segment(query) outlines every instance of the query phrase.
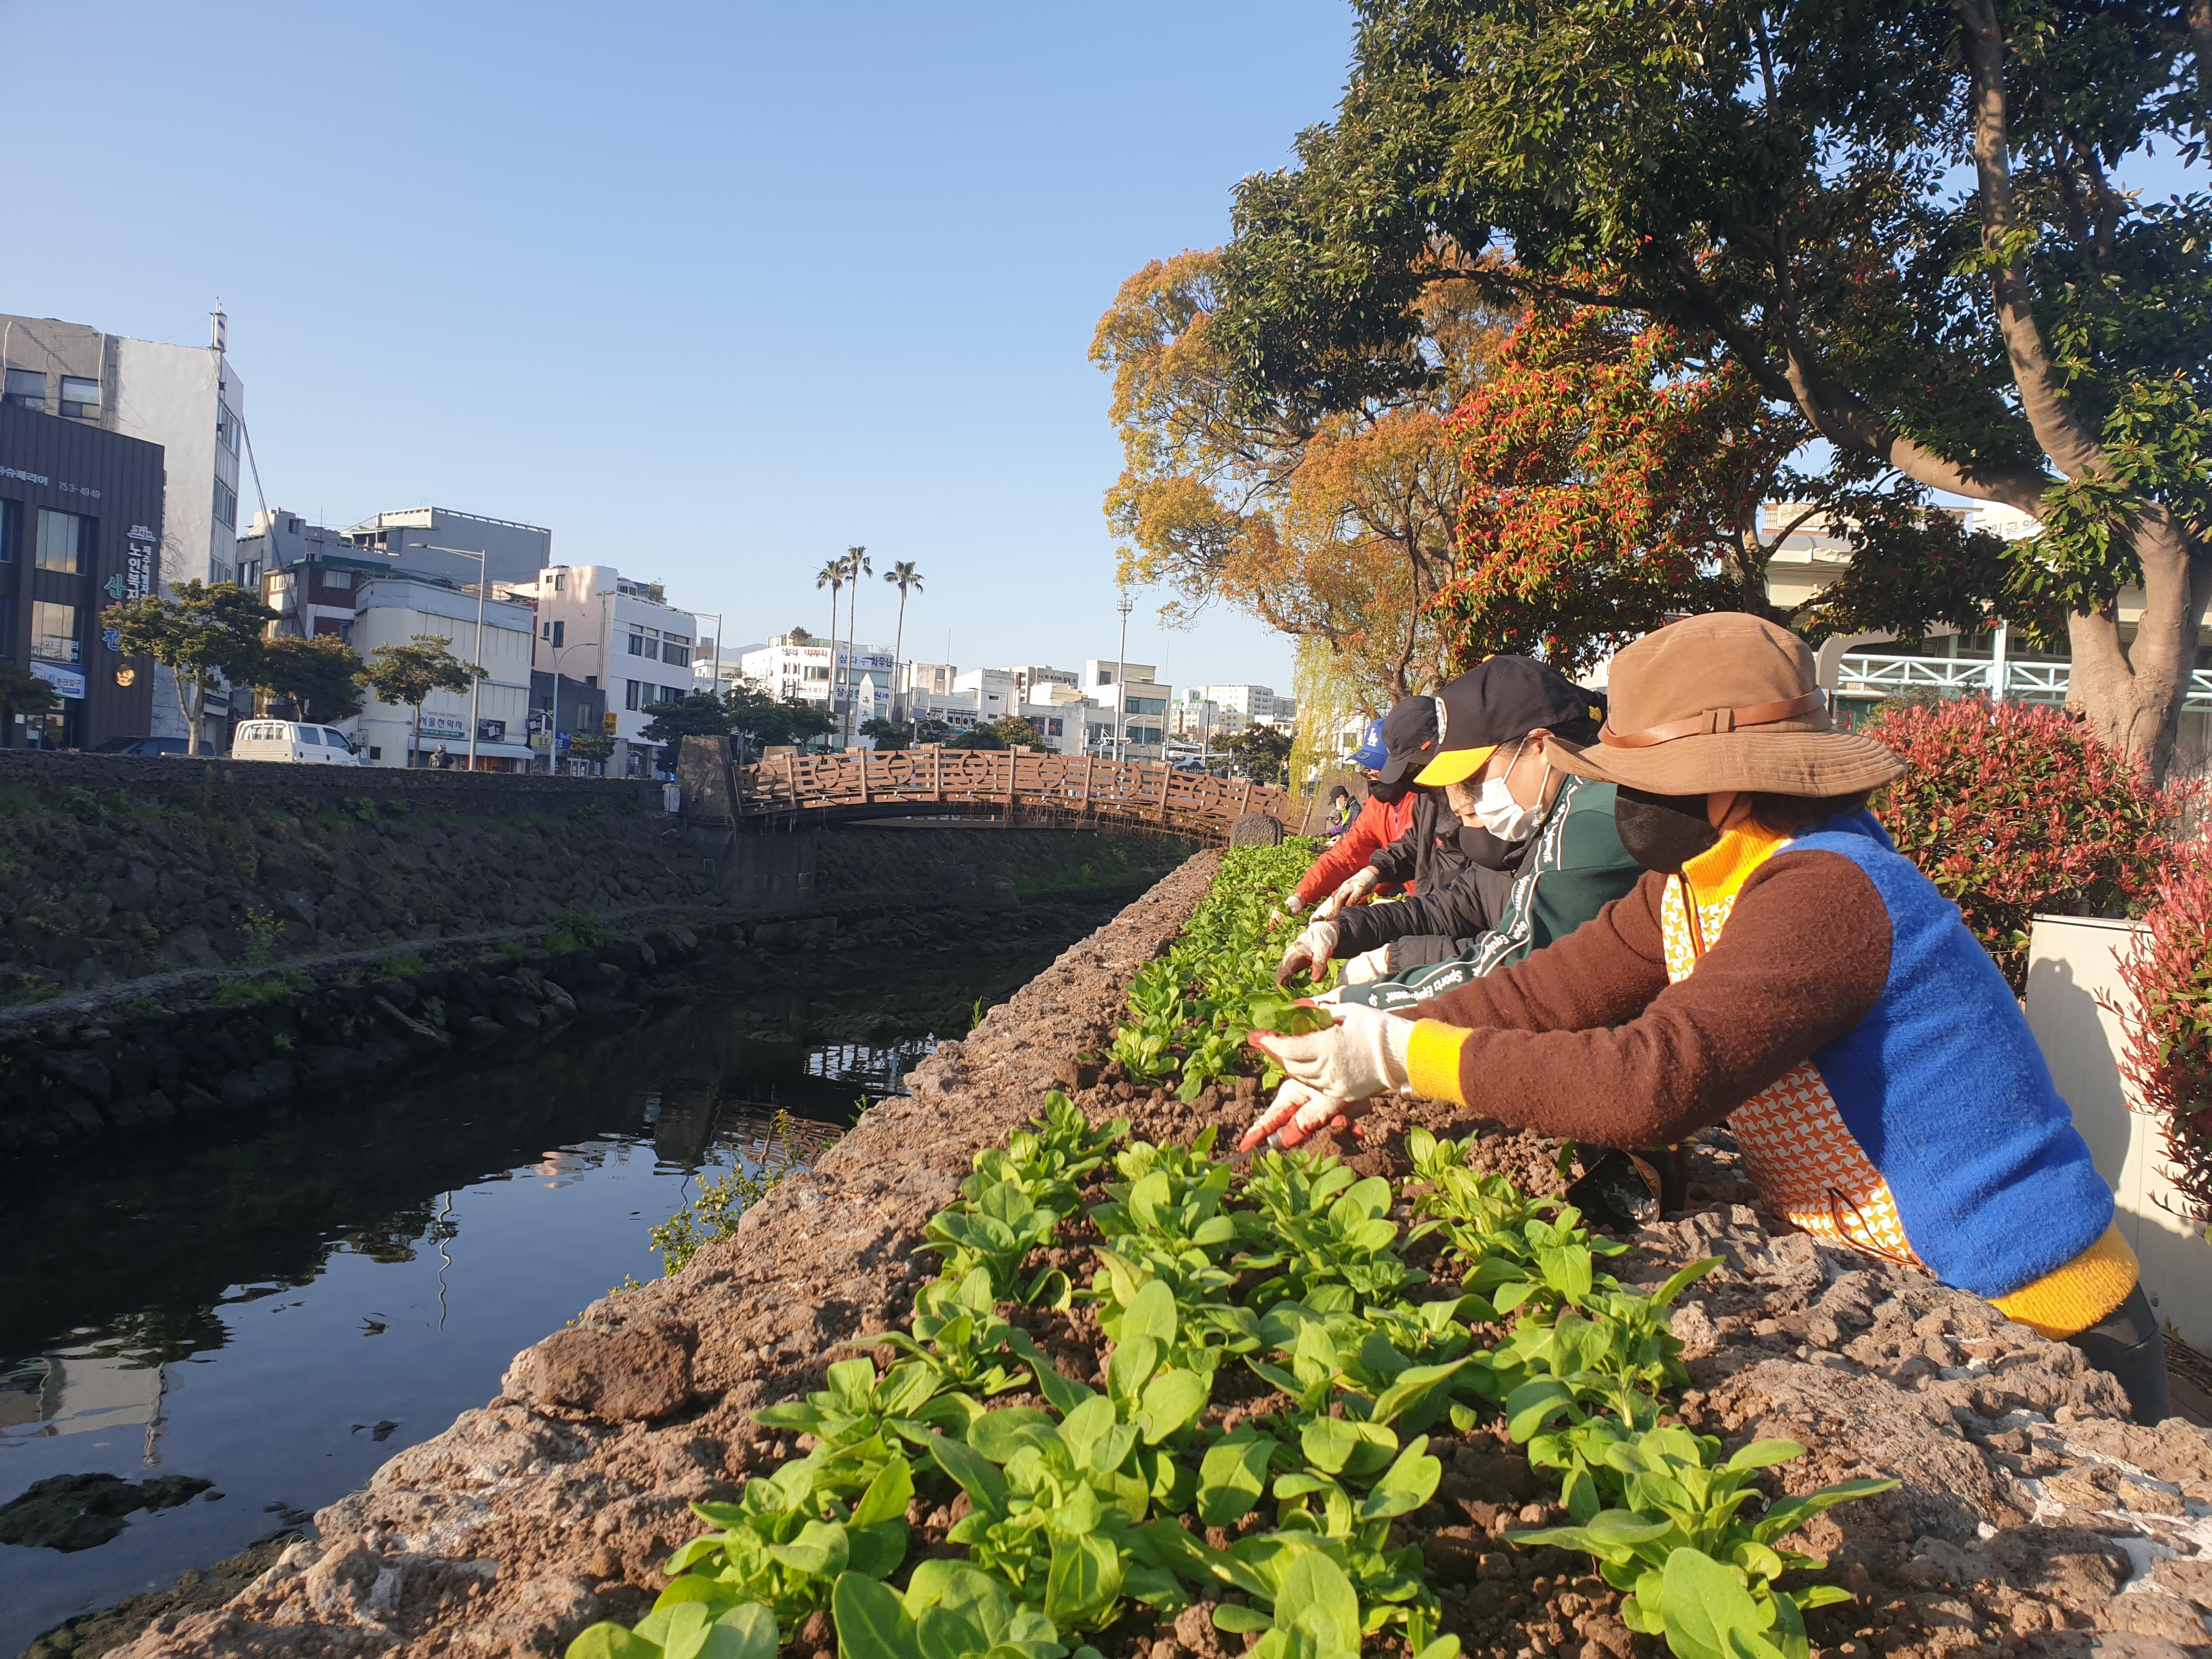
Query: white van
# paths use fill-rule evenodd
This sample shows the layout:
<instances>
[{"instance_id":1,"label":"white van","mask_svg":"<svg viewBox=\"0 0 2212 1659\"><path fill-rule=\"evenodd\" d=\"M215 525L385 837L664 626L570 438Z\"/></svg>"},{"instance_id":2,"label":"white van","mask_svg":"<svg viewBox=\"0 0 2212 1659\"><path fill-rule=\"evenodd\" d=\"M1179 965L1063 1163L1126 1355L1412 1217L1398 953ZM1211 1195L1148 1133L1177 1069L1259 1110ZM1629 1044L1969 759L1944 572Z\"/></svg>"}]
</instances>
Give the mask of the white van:
<instances>
[{"instance_id":1,"label":"white van","mask_svg":"<svg viewBox=\"0 0 2212 1659\"><path fill-rule=\"evenodd\" d=\"M293 721L263 719L241 722L236 728L231 757L234 759L356 766L363 763L345 736L335 728Z\"/></svg>"}]
</instances>

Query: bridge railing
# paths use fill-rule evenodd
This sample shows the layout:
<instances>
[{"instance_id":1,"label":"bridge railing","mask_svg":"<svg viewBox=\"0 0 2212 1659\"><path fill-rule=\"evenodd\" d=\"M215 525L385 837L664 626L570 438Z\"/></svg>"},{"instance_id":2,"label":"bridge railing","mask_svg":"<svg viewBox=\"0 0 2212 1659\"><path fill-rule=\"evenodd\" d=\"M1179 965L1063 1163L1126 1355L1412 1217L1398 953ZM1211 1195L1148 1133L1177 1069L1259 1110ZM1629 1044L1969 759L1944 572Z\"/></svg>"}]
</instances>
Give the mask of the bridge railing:
<instances>
[{"instance_id":1,"label":"bridge railing","mask_svg":"<svg viewBox=\"0 0 2212 1659\"><path fill-rule=\"evenodd\" d=\"M740 819L835 812L846 817L891 806L999 807L1222 830L1243 812L1261 812L1288 823L1288 793L1283 787L1180 770L1159 763L1126 762L1024 750L970 750L928 746L902 751L809 755L790 754L730 769L734 795L732 816Z\"/></svg>"}]
</instances>

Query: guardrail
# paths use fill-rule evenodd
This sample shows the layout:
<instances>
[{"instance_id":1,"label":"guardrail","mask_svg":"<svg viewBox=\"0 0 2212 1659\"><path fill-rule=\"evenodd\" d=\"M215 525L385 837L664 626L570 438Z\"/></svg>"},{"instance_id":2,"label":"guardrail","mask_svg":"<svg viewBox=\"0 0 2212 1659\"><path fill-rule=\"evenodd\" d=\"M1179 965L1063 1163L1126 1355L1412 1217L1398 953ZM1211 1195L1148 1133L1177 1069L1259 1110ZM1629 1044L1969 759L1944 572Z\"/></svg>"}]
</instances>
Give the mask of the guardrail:
<instances>
[{"instance_id":1,"label":"guardrail","mask_svg":"<svg viewBox=\"0 0 2212 1659\"><path fill-rule=\"evenodd\" d=\"M1941 659L1849 652L1839 659L1838 690L1842 695L1882 698L1915 689L1934 690L1946 696L1989 695L2026 702L2063 704L2069 690L2070 664L2013 660L2003 665L2001 684L1996 664L1991 657ZM2191 710L2212 710L2212 671L2193 670L2185 707Z\"/></svg>"},{"instance_id":2,"label":"guardrail","mask_svg":"<svg viewBox=\"0 0 2212 1659\"><path fill-rule=\"evenodd\" d=\"M715 739L685 741L681 765L686 812L702 823L758 825L781 820L826 819L929 814L933 809L969 815L1103 819L1223 836L1237 817L1254 811L1290 823L1289 792L1280 787L1184 771L1158 763L1121 762L1028 750L971 750L926 746L903 751L781 756L750 765L733 765L714 751Z\"/></svg>"}]
</instances>

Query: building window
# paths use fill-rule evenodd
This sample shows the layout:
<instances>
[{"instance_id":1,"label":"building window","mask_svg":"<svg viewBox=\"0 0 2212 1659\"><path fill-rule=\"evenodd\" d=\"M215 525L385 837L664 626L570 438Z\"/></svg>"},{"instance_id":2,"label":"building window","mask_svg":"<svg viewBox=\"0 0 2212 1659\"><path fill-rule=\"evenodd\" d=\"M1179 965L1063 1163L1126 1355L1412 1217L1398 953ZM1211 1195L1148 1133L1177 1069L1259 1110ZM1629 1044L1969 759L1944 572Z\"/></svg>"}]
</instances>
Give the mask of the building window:
<instances>
[{"instance_id":1,"label":"building window","mask_svg":"<svg viewBox=\"0 0 2212 1659\"><path fill-rule=\"evenodd\" d=\"M0 500L0 564L13 563L17 560L17 547L22 534L22 502L13 500Z\"/></svg>"},{"instance_id":2,"label":"building window","mask_svg":"<svg viewBox=\"0 0 2212 1659\"><path fill-rule=\"evenodd\" d=\"M1136 714L1161 715L1165 714L1166 703L1164 699L1137 697L1130 697L1126 700L1126 708L1128 713Z\"/></svg>"},{"instance_id":3,"label":"building window","mask_svg":"<svg viewBox=\"0 0 2212 1659\"><path fill-rule=\"evenodd\" d=\"M626 709L635 712L643 707L643 694L648 690L643 684L634 680L627 680Z\"/></svg>"},{"instance_id":4,"label":"building window","mask_svg":"<svg viewBox=\"0 0 2212 1659\"><path fill-rule=\"evenodd\" d=\"M556 620L550 625L550 643L556 649L563 647L565 641L565 620Z\"/></svg>"},{"instance_id":5,"label":"building window","mask_svg":"<svg viewBox=\"0 0 2212 1659\"><path fill-rule=\"evenodd\" d=\"M75 663L80 660L81 651L77 635L77 607L45 601L33 601L32 608L32 654L36 658L53 662Z\"/></svg>"},{"instance_id":6,"label":"building window","mask_svg":"<svg viewBox=\"0 0 2212 1659\"><path fill-rule=\"evenodd\" d=\"M237 503L235 492L219 478L214 482L213 500L213 513L216 521L228 528L235 528Z\"/></svg>"},{"instance_id":7,"label":"building window","mask_svg":"<svg viewBox=\"0 0 2212 1659\"><path fill-rule=\"evenodd\" d=\"M46 402L46 376L43 372L11 368L5 370L4 385L4 401L8 404L44 412Z\"/></svg>"},{"instance_id":8,"label":"building window","mask_svg":"<svg viewBox=\"0 0 2212 1659\"><path fill-rule=\"evenodd\" d=\"M97 380L64 375L60 380L60 414L65 417L82 419L98 419L101 411L101 386Z\"/></svg>"},{"instance_id":9,"label":"building window","mask_svg":"<svg viewBox=\"0 0 2212 1659\"><path fill-rule=\"evenodd\" d=\"M637 624L631 624L629 629L626 645L628 653L634 656L652 657L658 653L648 643L648 631Z\"/></svg>"},{"instance_id":10,"label":"building window","mask_svg":"<svg viewBox=\"0 0 2212 1659\"><path fill-rule=\"evenodd\" d=\"M805 665L803 672L805 679L810 682L828 682L831 677L831 670L827 666L811 665Z\"/></svg>"},{"instance_id":11,"label":"building window","mask_svg":"<svg viewBox=\"0 0 2212 1659\"><path fill-rule=\"evenodd\" d=\"M349 592L354 584L354 573L346 571L325 571L323 574L324 586L329 590Z\"/></svg>"},{"instance_id":12,"label":"building window","mask_svg":"<svg viewBox=\"0 0 2212 1659\"><path fill-rule=\"evenodd\" d=\"M39 512L35 564L38 568L65 574L82 574L89 570L94 539L88 532L97 520L41 507Z\"/></svg>"},{"instance_id":13,"label":"building window","mask_svg":"<svg viewBox=\"0 0 2212 1659\"><path fill-rule=\"evenodd\" d=\"M217 441L233 457L238 453L240 439L240 422L238 417L223 404L219 401L216 429Z\"/></svg>"},{"instance_id":14,"label":"building window","mask_svg":"<svg viewBox=\"0 0 2212 1659\"><path fill-rule=\"evenodd\" d=\"M664 640L661 651L662 661L672 665L690 667L691 660L691 650L689 643L669 638Z\"/></svg>"}]
</instances>

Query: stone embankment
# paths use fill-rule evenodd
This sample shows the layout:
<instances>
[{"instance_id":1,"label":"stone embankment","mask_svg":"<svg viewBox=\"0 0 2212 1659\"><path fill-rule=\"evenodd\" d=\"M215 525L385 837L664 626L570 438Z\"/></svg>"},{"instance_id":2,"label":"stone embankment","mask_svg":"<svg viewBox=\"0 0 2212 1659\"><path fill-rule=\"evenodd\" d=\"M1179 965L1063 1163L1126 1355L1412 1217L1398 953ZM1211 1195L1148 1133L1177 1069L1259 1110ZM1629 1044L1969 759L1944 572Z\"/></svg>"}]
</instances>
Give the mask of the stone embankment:
<instances>
[{"instance_id":1,"label":"stone embankment","mask_svg":"<svg viewBox=\"0 0 2212 1659\"><path fill-rule=\"evenodd\" d=\"M635 1618L648 1604L665 1553L695 1532L689 1501L725 1498L789 1446L750 1422L752 1408L816 1384L838 1343L902 1318L927 1263L913 1255L927 1218L951 1197L974 1153L1033 1113L1048 1088L1067 1087L1095 1117L1130 1112L1140 1134L1187 1136L1227 1110L1242 1121L1250 1089L1183 1104L1100 1076L1083 1060L1112 1025L1127 977L1174 935L1212 874L1207 854L1170 876L914 1074L914 1097L872 1109L812 1170L792 1176L679 1277L605 1300L516 1359L500 1398L390 1462L243 1594L217 1610L161 1620L125 1651L132 1658L552 1653L596 1617ZM1694 1376L1682 1408L1692 1425L1732 1439L1785 1433L1814 1449L1785 1473L1793 1490L1851 1475L1896 1475L1897 1492L1823 1516L1810 1535L1856 1601L1819 1615L1815 1639L1838 1655L2112 1655L2151 1659L2206 1654L2212 1593L2212 1438L2177 1419L2153 1431L2127 1425L2113 1382L1966 1295L1783 1231L1753 1208L1724 1139L1700 1152L1690 1212L1645 1228L1615 1268L1640 1284L1706 1254L1725 1263L1684 1298L1674 1321ZM1566 1553L1510 1546L1504 1528L1551 1517L1539 1480L1514 1447L1456 1446L1444 1485L1413 1527L1469 1652L1512 1659L1630 1659L1659 1651L1619 1622L1617 1596ZM1551 1145L1500 1132L1480 1142L1486 1162L1535 1189L1557 1189ZM1215 1659L1227 1651L1204 1616L1185 1616L1145 1659ZM1347 1153L1369 1172L1402 1171L1394 1108ZM818 1659L808 1629L789 1651Z\"/></svg>"}]
</instances>

